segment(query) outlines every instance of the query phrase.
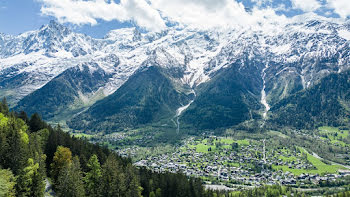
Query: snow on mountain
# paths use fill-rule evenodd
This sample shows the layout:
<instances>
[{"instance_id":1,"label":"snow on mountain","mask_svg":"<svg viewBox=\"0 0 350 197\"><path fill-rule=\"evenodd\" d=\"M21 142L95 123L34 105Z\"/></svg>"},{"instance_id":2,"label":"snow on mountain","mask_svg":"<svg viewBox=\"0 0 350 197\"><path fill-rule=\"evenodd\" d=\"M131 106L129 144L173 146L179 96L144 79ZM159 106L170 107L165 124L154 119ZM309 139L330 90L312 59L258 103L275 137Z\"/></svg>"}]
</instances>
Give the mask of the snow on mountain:
<instances>
[{"instance_id":1,"label":"snow on mountain","mask_svg":"<svg viewBox=\"0 0 350 197\"><path fill-rule=\"evenodd\" d=\"M12 95L15 102L32 92L40 88L67 69L86 62L94 62L104 70L113 76L103 89L105 96L112 94L136 71L143 66L150 66L154 64L168 68L176 67L181 69L184 74L181 82L192 87L209 80L218 71L239 59L254 59L263 62L256 69L262 70L267 63L271 64L266 71L266 79L267 95L275 88L273 84L276 75L287 77L292 72L302 79L303 87L309 86L329 72L337 72L347 69L349 64L349 26L338 21L306 15L296 17L286 22L271 24L262 24L256 27L245 27L241 29L215 29L204 31L189 28L179 29L172 27L160 33L141 33L135 28L129 28L114 30L109 33L102 39L95 39L86 35L75 33L63 26L53 21L37 30L28 32L15 36L0 35L0 91L6 96ZM16 92L10 91L16 87Z\"/></svg>"}]
</instances>

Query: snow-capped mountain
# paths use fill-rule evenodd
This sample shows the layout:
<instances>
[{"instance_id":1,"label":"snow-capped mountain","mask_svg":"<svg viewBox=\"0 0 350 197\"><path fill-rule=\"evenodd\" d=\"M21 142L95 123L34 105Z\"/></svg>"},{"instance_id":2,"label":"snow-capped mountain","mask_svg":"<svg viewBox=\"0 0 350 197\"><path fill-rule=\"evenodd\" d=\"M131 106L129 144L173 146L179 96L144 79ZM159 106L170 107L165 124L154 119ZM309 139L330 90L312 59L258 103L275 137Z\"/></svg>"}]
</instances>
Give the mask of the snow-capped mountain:
<instances>
[{"instance_id":1,"label":"snow-capped mountain","mask_svg":"<svg viewBox=\"0 0 350 197\"><path fill-rule=\"evenodd\" d=\"M152 32L146 33L141 33L135 28L129 28L114 30L109 33L102 39L95 39L86 35L75 33L67 28L53 21L38 30L24 33L17 36L0 34L0 93L8 98L13 105L35 91L39 90L70 68L82 66L88 67L91 73L101 69L106 73L103 85L99 84L97 89L85 94L79 90L75 102L89 103L88 107L98 100L115 93L132 75L148 67L155 66L168 70L166 76L171 78L177 90L188 94L193 91L197 91L198 85L208 83L226 69L230 67L236 67L234 73L238 73L244 78L248 71L254 79L252 83L253 90L249 90L262 104L252 111L262 112L291 94L312 86L331 73L339 73L349 69L350 24L309 14L295 17L286 22L263 24L253 27L249 26L238 29L221 29L201 30L188 28L180 29L173 27L159 33Z\"/></svg>"}]
</instances>

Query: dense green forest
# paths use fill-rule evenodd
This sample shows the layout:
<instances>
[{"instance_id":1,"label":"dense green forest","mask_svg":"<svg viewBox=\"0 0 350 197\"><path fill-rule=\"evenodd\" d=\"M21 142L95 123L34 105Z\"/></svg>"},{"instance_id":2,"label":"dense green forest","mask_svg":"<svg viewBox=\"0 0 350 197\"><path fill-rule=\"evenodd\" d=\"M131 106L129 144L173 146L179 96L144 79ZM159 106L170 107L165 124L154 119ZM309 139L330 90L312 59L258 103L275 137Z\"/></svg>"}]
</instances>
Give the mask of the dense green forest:
<instances>
[{"instance_id":1,"label":"dense green forest","mask_svg":"<svg viewBox=\"0 0 350 197\"><path fill-rule=\"evenodd\" d=\"M196 88L197 97L181 117L180 122L194 130L199 130L198 134L202 130L213 130L219 128L225 128L237 125L247 120L262 118L256 112L260 109L261 105L259 101L260 97L254 95L260 95L261 88L259 84L262 84L261 80L255 77L258 71L252 66L245 60L245 64L241 70L241 61L237 61L229 67L222 70L208 82L200 85Z\"/></svg>"},{"instance_id":2,"label":"dense green forest","mask_svg":"<svg viewBox=\"0 0 350 197\"><path fill-rule=\"evenodd\" d=\"M19 101L15 108L16 111L24 111L29 114L33 114L39 111L43 119L47 120L65 112L67 109L68 111L77 107L79 111L79 106L79 94L78 90L83 94L88 94L92 92L97 92L100 87L105 83L106 83L109 76L101 69L97 69L95 72L91 73L89 69L88 65L81 65L82 68L78 67L73 67L65 71L56 77L44 86L38 90L26 96L26 97ZM81 100L80 105L84 104Z\"/></svg>"},{"instance_id":3,"label":"dense green forest","mask_svg":"<svg viewBox=\"0 0 350 197\"><path fill-rule=\"evenodd\" d=\"M57 196L131 196L216 196L217 192L210 191L206 192L200 179L188 178L184 174L155 173L145 169L138 169L134 167L129 159L123 159L109 150L96 144L92 144L84 140L72 137L68 134L62 131L60 127L53 128L42 120L38 114L33 114L29 119L24 112L19 113L9 112L5 99L0 104L0 196L10 197L13 196L44 196L46 180L51 180L53 188Z\"/></svg>"},{"instance_id":4,"label":"dense green forest","mask_svg":"<svg viewBox=\"0 0 350 197\"><path fill-rule=\"evenodd\" d=\"M336 126L340 126L347 125L349 122L350 109L349 105L350 93L350 79L349 81L350 71L347 71L339 74L331 74L323 79L316 85L302 91L296 93L279 102L271 108L270 118L269 122L280 127L289 126L302 129L313 129L323 125Z\"/></svg>"},{"instance_id":5,"label":"dense green forest","mask_svg":"<svg viewBox=\"0 0 350 197\"><path fill-rule=\"evenodd\" d=\"M93 144L83 139L76 138L65 132L58 126L54 128L43 121L37 113L28 118L25 112L10 112L5 99L0 104L0 197L27 197L45 196L47 186L51 185L55 196L74 197L86 196L97 197L108 196L133 197L203 197L231 197L266 196L272 197L283 196L305 196L305 194L289 187L277 186L267 186L239 191L219 191L205 190L202 180L188 177L180 173L156 173L144 168L137 168L133 166L130 159L122 158L107 148L97 144ZM339 196L345 196L349 193L340 193Z\"/></svg>"},{"instance_id":6,"label":"dense green forest","mask_svg":"<svg viewBox=\"0 0 350 197\"><path fill-rule=\"evenodd\" d=\"M189 96L184 93L177 91L176 88L169 78L168 74L162 69L158 67L150 67L146 69L138 71L138 73L133 76L114 93L106 98L99 101L86 111L75 117L66 123L72 128L79 130L100 131L109 132L122 130L125 128L134 128L138 126L157 122L163 119L171 119L175 114L177 109L184 103L189 103Z\"/></svg>"}]
</instances>

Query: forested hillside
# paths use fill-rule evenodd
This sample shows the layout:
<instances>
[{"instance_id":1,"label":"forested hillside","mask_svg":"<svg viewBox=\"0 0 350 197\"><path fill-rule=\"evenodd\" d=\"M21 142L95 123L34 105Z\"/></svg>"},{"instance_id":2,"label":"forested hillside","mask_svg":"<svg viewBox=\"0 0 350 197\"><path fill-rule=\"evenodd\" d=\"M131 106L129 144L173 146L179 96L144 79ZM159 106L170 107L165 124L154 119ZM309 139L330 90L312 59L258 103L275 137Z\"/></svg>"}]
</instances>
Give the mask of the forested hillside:
<instances>
[{"instance_id":1,"label":"forested hillside","mask_svg":"<svg viewBox=\"0 0 350 197\"><path fill-rule=\"evenodd\" d=\"M290 126L303 129L308 128L316 128L323 125L342 126L349 123L350 107L349 103L350 95L350 71L337 74L331 74L323 79L316 85L302 91L296 93L287 98L282 100L271 108L271 123L281 126Z\"/></svg>"},{"instance_id":2,"label":"forested hillside","mask_svg":"<svg viewBox=\"0 0 350 197\"><path fill-rule=\"evenodd\" d=\"M59 127L53 128L40 119L37 113L28 118L25 112L17 113L9 112L5 99L0 104L0 196L10 197L13 196L44 196L46 180L51 180L53 189L57 196L73 197L82 196L136 196L214 196L218 195L211 191L205 191L201 181L198 179L188 178L184 175L178 174L162 173L164 174L155 173L145 169L138 169L134 167L129 159L124 159L107 149L96 144L92 144L84 140L72 137L68 134L62 131Z\"/></svg>"},{"instance_id":3,"label":"forested hillside","mask_svg":"<svg viewBox=\"0 0 350 197\"><path fill-rule=\"evenodd\" d=\"M18 103L15 109L17 111L22 110L29 114L33 114L39 111L43 119L50 119L67 111L79 111L85 105L89 105L83 100L93 96L93 93L97 92L108 80L110 76L103 71L103 70L93 63L89 63L74 67L68 69L45 85L40 89L32 93Z\"/></svg>"},{"instance_id":4,"label":"forested hillside","mask_svg":"<svg viewBox=\"0 0 350 197\"><path fill-rule=\"evenodd\" d=\"M78 115L68 122L68 125L72 128L80 130L100 131L109 132L117 131L126 128L132 128L138 126L157 122L163 119L171 119L175 114L177 108L181 107L181 103L188 103L189 97L185 94L176 90L173 84L165 72L159 67L153 66L139 71L114 93L108 97L99 101L85 112Z\"/></svg>"},{"instance_id":5,"label":"forested hillside","mask_svg":"<svg viewBox=\"0 0 350 197\"><path fill-rule=\"evenodd\" d=\"M197 89L198 93L197 97L188 109L184 113L180 120L186 125L199 130L214 129L233 126L243 122L246 120L255 119L259 119L261 118L257 111L262 107L259 101L260 97L255 95L259 95L261 90L259 86L261 82L258 78L254 77L258 73L257 69L249 65L249 62L242 63L238 61L226 68L221 70L212 80L207 83L201 84ZM246 67L240 68L243 64Z\"/></svg>"}]
</instances>

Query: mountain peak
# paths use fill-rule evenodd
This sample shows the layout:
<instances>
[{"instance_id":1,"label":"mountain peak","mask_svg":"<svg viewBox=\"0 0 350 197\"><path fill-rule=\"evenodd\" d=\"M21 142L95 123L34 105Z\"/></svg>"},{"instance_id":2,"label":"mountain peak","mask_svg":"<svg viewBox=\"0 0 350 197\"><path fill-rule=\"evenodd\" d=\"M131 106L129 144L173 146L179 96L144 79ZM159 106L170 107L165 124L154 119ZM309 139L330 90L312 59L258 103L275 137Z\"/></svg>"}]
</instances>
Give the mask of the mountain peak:
<instances>
[{"instance_id":1,"label":"mountain peak","mask_svg":"<svg viewBox=\"0 0 350 197\"><path fill-rule=\"evenodd\" d=\"M63 25L54 20L50 20L49 25L49 27L53 27L51 28L56 27L63 27L61 26L65 27Z\"/></svg>"},{"instance_id":2,"label":"mountain peak","mask_svg":"<svg viewBox=\"0 0 350 197\"><path fill-rule=\"evenodd\" d=\"M104 38L104 39L108 39L113 40L125 42L136 42L141 40L142 39L142 35L138 29L134 27L129 27L131 28L126 28L116 29L109 32Z\"/></svg>"},{"instance_id":3,"label":"mountain peak","mask_svg":"<svg viewBox=\"0 0 350 197\"><path fill-rule=\"evenodd\" d=\"M45 25L40 28L40 33L38 34L44 34L44 35L48 34L53 35L51 34L55 34L64 35L62 36L68 35L71 31L65 26L61 24L54 20L51 20L48 25Z\"/></svg>"}]
</instances>

